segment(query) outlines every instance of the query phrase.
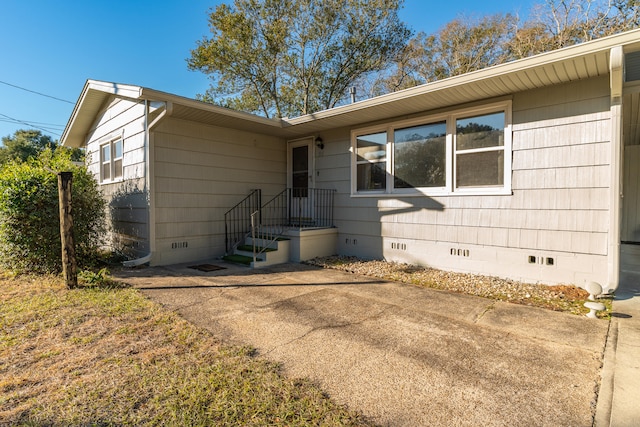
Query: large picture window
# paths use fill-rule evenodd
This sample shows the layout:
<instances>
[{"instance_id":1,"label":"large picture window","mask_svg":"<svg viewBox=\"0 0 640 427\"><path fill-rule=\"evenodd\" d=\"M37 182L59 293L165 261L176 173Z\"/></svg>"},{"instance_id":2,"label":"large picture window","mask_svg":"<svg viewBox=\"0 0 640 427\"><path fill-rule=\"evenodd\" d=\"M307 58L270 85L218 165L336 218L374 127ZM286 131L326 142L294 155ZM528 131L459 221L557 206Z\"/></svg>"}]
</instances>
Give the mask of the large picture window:
<instances>
[{"instance_id":1,"label":"large picture window","mask_svg":"<svg viewBox=\"0 0 640 427\"><path fill-rule=\"evenodd\" d=\"M510 194L511 150L510 101L480 108L456 111L448 114L381 125L368 129L352 131L353 165L354 169L352 189L354 195L381 194L476 194L480 193Z\"/></svg>"},{"instance_id":2,"label":"large picture window","mask_svg":"<svg viewBox=\"0 0 640 427\"><path fill-rule=\"evenodd\" d=\"M105 144L101 145L100 149L101 169L101 182L107 182L121 180L123 177L123 143L122 139L117 139Z\"/></svg>"}]
</instances>

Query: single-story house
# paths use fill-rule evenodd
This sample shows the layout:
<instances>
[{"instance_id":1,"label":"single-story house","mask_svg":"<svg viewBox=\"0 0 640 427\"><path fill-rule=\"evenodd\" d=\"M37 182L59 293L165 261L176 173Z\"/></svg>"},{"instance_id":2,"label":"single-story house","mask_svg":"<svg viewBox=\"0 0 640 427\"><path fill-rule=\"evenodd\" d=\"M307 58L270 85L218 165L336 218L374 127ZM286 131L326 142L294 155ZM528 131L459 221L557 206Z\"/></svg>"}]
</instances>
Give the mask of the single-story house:
<instances>
[{"instance_id":1,"label":"single-story house","mask_svg":"<svg viewBox=\"0 0 640 427\"><path fill-rule=\"evenodd\" d=\"M448 270L492 275L530 282L583 284L593 280L614 291L626 274L640 271L640 30L635 30L300 117L271 120L144 87L89 80L85 84L60 141L66 147L86 147L88 164L109 200L112 243L138 261L159 265L214 259L237 249L253 226L264 235L286 234L292 241L284 260L302 260L319 255L339 254L404 262Z\"/></svg>"}]
</instances>

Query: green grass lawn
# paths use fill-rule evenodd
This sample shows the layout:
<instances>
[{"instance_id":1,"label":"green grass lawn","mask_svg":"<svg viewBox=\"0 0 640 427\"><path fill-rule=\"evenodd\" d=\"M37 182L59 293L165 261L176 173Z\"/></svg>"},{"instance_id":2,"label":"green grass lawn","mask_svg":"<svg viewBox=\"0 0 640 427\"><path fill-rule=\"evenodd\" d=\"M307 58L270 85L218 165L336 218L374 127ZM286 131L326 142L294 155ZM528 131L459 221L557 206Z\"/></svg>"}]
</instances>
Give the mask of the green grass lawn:
<instances>
[{"instance_id":1,"label":"green grass lawn","mask_svg":"<svg viewBox=\"0 0 640 427\"><path fill-rule=\"evenodd\" d=\"M35 276L13 278L0 273L0 424L19 425L182 425L186 426L241 425L369 425L362 417L334 403L316 387L303 380L291 380L280 375L277 366L252 355L251 349L221 345L214 337L147 299L134 289L117 285L86 287L68 290L58 278Z\"/></svg>"}]
</instances>

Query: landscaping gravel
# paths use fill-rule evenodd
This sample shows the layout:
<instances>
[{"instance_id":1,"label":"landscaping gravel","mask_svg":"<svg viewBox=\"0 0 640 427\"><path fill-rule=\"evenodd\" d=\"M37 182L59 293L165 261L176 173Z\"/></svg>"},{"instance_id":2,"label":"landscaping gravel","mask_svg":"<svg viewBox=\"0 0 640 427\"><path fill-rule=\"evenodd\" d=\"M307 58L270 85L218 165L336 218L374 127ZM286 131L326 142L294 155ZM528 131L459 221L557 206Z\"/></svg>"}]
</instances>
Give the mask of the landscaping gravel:
<instances>
[{"instance_id":1,"label":"landscaping gravel","mask_svg":"<svg viewBox=\"0 0 640 427\"><path fill-rule=\"evenodd\" d=\"M364 260L354 257L333 256L313 259L306 263L325 268L330 268L368 276L417 285L454 292L462 293L515 303L540 307L577 314L584 314L587 310L582 305L589 295L584 289L571 285L558 285L530 284L503 278L472 274L451 272L401 263L378 260Z\"/></svg>"}]
</instances>

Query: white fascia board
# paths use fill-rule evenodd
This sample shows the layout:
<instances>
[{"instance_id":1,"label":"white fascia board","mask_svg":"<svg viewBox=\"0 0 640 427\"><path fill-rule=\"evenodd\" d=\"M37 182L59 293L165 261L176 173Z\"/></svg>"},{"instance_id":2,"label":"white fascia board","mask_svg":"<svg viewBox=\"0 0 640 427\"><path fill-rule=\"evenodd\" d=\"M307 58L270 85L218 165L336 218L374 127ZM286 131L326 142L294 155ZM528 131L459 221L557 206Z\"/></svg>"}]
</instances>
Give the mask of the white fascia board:
<instances>
[{"instance_id":1,"label":"white fascia board","mask_svg":"<svg viewBox=\"0 0 640 427\"><path fill-rule=\"evenodd\" d=\"M87 80L87 90L95 90L109 94L116 95L120 97L124 97L134 99L139 99L141 96L143 88L138 86L129 85L116 83L93 80Z\"/></svg>"},{"instance_id":2,"label":"white fascia board","mask_svg":"<svg viewBox=\"0 0 640 427\"><path fill-rule=\"evenodd\" d=\"M236 118L259 124L265 125L278 128L282 128L283 123L281 119L268 118L245 112L231 109L207 103L193 99L148 88L142 87L140 93L140 98L148 100L160 100L166 102L171 102L177 105L181 105L187 107L210 112L224 116Z\"/></svg>"},{"instance_id":3,"label":"white fascia board","mask_svg":"<svg viewBox=\"0 0 640 427\"><path fill-rule=\"evenodd\" d=\"M77 120L83 101L88 93L90 80L87 80L74 106L73 110L67 123L60 139L60 144L63 146L71 147L75 148L81 146L76 144L70 140L70 133L74 126Z\"/></svg>"},{"instance_id":4,"label":"white fascia board","mask_svg":"<svg viewBox=\"0 0 640 427\"><path fill-rule=\"evenodd\" d=\"M136 99L140 98L141 88L137 86L119 84L94 80L87 80L77 101L67 124L60 139L61 145L75 148L80 147L84 144L84 134L87 129L77 129L81 124L79 123L85 114L95 114L95 111L87 112L83 109L86 100L89 93L97 92L103 94L105 99L111 95Z\"/></svg>"}]
</instances>

